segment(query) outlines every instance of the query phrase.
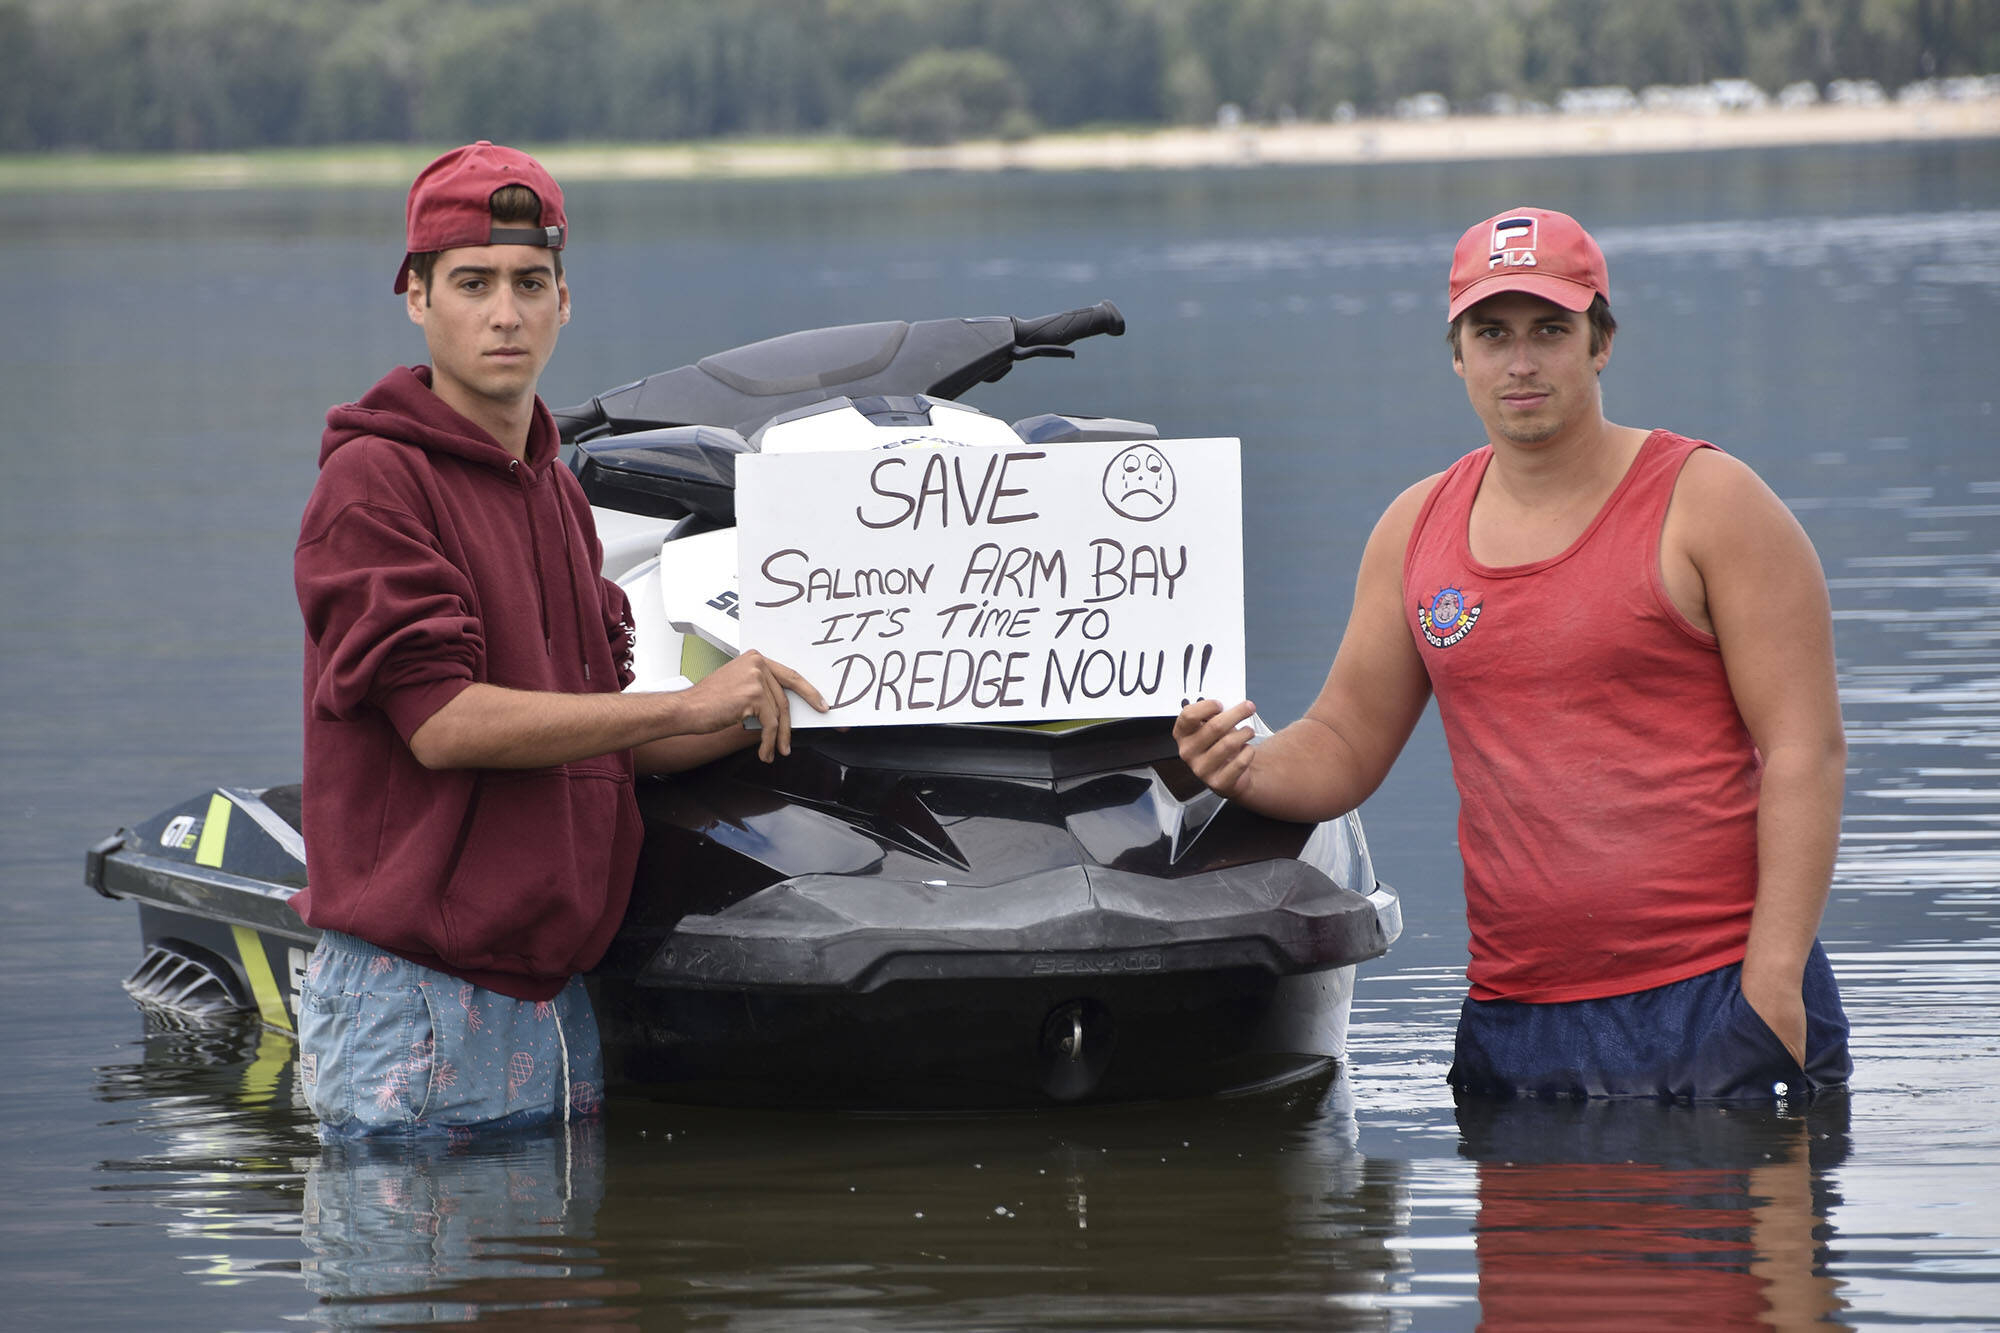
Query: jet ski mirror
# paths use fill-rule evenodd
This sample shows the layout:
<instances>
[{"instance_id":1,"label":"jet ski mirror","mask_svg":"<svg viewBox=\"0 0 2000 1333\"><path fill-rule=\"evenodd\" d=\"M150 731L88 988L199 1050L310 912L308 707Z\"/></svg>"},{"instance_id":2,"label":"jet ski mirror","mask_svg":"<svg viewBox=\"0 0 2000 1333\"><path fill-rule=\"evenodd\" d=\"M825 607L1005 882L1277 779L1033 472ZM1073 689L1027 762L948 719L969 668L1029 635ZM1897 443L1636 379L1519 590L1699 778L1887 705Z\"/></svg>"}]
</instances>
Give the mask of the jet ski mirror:
<instances>
[{"instance_id":1,"label":"jet ski mirror","mask_svg":"<svg viewBox=\"0 0 2000 1333\"><path fill-rule=\"evenodd\" d=\"M681 519L693 515L721 527L734 523L735 458L751 448L735 431L713 426L686 426L618 436L600 443L584 442L578 445L577 476L591 505L659 519Z\"/></svg>"}]
</instances>

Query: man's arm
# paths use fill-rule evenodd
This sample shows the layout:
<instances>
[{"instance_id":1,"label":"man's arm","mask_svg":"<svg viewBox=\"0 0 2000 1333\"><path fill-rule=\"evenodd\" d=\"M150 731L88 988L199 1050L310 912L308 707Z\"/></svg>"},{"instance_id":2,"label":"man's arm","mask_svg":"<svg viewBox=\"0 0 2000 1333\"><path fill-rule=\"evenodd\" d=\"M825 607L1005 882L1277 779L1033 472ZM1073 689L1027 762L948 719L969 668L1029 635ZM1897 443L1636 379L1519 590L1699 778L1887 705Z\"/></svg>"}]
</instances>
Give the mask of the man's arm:
<instances>
[{"instance_id":1,"label":"man's arm","mask_svg":"<svg viewBox=\"0 0 2000 1333\"><path fill-rule=\"evenodd\" d=\"M1225 710L1216 701L1202 701L1185 708L1174 726L1181 756L1200 779L1222 795L1272 817L1309 822L1335 817L1357 807L1378 787L1413 730L1430 693L1428 678L1405 623L1402 605L1402 565L1416 517L1437 479L1433 477L1403 492L1378 521L1363 553L1350 619L1322 690L1304 717L1254 747L1245 724L1256 708L1249 700Z\"/></svg>"},{"instance_id":2,"label":"man's arm","mask_svg":"<svg viewBox=\"0 0 2000 1333\"><path fill-rule=\"evenodd\" d=\"M1688 460L1675 493L1662 554L1670 560L1683 553L1698 572L1708 621L1717 637L1733 697L1764 762L1757 823L1758 887L1741 979L1744 997L1802 1063L1807 1021L1801 992L1803 970L1828 897L1839 834L1846 750L1838 698L1829 596L1823 572L1810 541L1790 511L1746 465L1714 450L1700 450Z\"/></svg>"},{"instance_id":3,"label":"man's arm","mask_svg":"<svg viewBox=\"0 0 2000 1333\"><path fill-rule=\"evenodd\" d=\"M758 743L762 738L761 732L740 725L705 734L672 736L633 747L635 770L641 774L669 774L687 771Z\"/></svg>"},{"instance_id":4,"label":"man's arm","mask_svg":"<svg viewBox=\"0 0 2000 1333\"><path fill-rule=\"evenodd\" d=\"M477 682L465 688L418 727L409 740L413 753L426 768L529 768L549 766L627 749L644 748L640 759L647 767L688 767L740 747L744 724L755 718L761 759L789 752L790 723L787 691L797 694L820 712L827 708L819 692L796 673L752 650L741 654L686 690L629 694L578 694L515 690ZM669 738L680 741L659 751L649 744Z\"/></svg>"}]
</instances>

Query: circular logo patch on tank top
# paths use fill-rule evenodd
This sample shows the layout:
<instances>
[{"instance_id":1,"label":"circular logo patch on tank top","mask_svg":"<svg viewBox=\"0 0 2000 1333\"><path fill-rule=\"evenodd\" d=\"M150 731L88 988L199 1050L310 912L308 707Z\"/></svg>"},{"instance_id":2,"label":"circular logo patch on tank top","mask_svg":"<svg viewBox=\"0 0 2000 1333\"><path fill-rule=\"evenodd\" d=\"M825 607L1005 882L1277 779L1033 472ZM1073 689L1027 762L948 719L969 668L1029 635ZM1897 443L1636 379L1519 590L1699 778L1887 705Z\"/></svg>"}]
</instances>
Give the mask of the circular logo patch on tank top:
<instances>
[{"instance_id":1,"label":"circular logo patch on tank top","mask_svg":"<svg viewBox=\"0 0 2000 1333\"><path fill-rule=\"evenodd\" d=\"M1417 611L1421 631L1426 641L1435 648L1448 648L1463 640L1473 629L1481 613L1482 606L1469 603L1461 589L1444 586L1425 603L1420 602Z\"/></svg>"}]
</instances>

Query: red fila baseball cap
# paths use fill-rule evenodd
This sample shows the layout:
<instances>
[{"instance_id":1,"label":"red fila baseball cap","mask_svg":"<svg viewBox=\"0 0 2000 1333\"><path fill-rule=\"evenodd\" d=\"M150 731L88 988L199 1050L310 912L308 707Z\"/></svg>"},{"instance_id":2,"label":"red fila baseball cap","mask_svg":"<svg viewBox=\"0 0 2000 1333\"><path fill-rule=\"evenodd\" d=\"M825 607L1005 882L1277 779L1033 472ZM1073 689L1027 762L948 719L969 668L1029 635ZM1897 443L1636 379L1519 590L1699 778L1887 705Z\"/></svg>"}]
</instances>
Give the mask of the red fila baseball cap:
<instances>
[{"instance_id":1,"label":"red fila baseball cap","mask_svg":"<svg viewBox=\"0 0 2000 1333\"><path fill-rule=\"evenodd\" d=\"M567 231L562 192L550 174L528 154L484 140L441 154L418 174L409 193L406 210L406 255L396 274L394 292L406 292L410 259L413 255L461 247L507 244L533 245L561 251L566 242ZM495 192L508 185L522 185L534 192L540 203L539 226L497 226L491 218L490 199Z\"/></svg>"},{"instance_id":2,"label":"red fila baseball cap","mask_svg":"<svg viewBox=\"0 0 2000 1333\"><path fill-rule=\"evenodd\" d=\"M1521 208L1504 211L1468 229L1457 243L1450 271L1447 320L1453 320L1468 307L1490 296L1507 292L1521 292L1540 297L1577 313L1588 309L1596 295L1609 300L1607 266L1599 246L1576 220L1561 212L1535 208Z\"/></svg>"}]
</instances>

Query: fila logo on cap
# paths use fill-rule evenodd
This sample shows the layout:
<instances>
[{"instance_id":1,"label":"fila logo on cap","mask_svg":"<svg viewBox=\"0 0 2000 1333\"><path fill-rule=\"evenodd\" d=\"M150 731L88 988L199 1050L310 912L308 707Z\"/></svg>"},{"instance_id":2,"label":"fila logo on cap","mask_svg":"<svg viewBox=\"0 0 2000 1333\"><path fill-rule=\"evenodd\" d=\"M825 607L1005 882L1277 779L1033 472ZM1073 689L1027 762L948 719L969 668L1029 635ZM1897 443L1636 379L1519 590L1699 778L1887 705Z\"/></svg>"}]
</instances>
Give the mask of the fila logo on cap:
<instances>
[{"instance_id":1,"label":"fila logo on cap","mask_svg":"<svg viewBox=\"0 0 2000 1333\"><path fill-rule=\"evenodd\" d=\"M1531 217L1515 216L1496 219L1492 225L1489 269L1504 267L1536 267L1537 220Z\"/></svg>"}]
</instances>

